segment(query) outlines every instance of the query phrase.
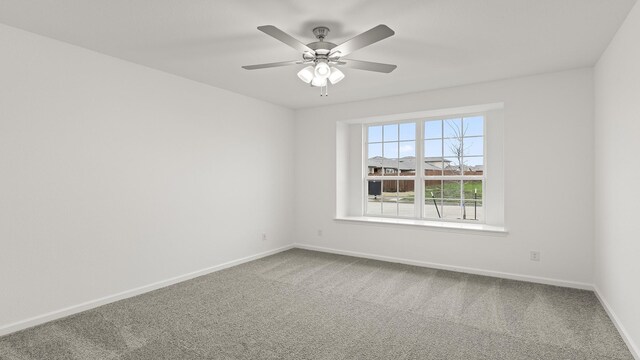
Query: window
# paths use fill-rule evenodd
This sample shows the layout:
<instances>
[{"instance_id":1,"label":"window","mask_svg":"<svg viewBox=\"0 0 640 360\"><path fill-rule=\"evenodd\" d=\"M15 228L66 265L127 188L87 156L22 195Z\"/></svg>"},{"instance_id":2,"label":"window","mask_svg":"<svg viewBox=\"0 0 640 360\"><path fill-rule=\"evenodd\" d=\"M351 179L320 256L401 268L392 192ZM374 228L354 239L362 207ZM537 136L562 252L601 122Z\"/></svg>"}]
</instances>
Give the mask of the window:
<instances>
[{"instance_id":1,"label":"window","mask_svg":"<svg viewBox=\"0 0 640 360\"><path fill-rule=\"evenodd\" d=\"M390 217L453 221L484 222L484 202L486 175L484 169L485 159L484 130L485 116L479 115L377 124L370 124L365 127L365 142L363 151L366 155L365 174L365 214L369 216Z\"/></svg>"}]
</instances>

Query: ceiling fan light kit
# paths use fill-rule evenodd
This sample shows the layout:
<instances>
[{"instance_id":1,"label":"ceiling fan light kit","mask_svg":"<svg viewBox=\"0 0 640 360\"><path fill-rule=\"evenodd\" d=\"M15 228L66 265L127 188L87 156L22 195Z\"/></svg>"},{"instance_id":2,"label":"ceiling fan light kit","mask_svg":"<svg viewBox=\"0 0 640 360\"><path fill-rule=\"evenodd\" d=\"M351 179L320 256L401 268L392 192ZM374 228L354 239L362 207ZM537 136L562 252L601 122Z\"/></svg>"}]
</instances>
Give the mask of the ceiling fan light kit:
<instances>
[{"instance_id":1,"label":"ceiling fan light kit","mask_svg":"<svg viewBox=\"0 0 640 360\"><path fill-rule=\"evenodd\" d=\"M331 67L331 74L329 77L329 81L333 84L335 85L336 84L340 81L345 78L345 74L341 71L335 67Z\"/></svg>"},{"instance_id":2,"label":"ceiling fan light kit","mask_svg":"<svg viewBox=\"0 0 640 360\"><path fill-rule=\"evenodd\" d=\"M306 45L272 25L258 26L259 30L269 35L301 52L301 60L288 61L246 66L242 68L249 70L303 64L308 65L297 73L300 80L314 87L321 87L320 96L328 96L327 87L329 83L336 84L345 78L345 74L336 67L340 66L369 71L389 73L395 69L396 65L377 63L343 58L354 51L394 35L394 31L385 25L379 25L339 45L324 40L330 31L328 27L321 26L313 29L313 33L318 41L310 43Z\"/></svg>"},{"instance_id":3,"label":"ceiling fan light kit","mask_svg":"<svg viewBox=\"0 0 640 360\"><path fill-rule=\"evenodd\" d=\"M327 79L325 78L316 77L311 81L311 85L315 87L322 87L320 88L327 86Z\"/></svg>"},{"instance_id":4,"label":"ceiling fan light kit","mask_svg":"<svg viewBox=\"0 0 640 360\"><path fill-rule=\"evenodd\" d=\"M310 83L313 79L315 75L314 72L314 67L312 66L308 66L300 70L297 75L300 79L301 80L306 83Z\"/></svg>"},{"instance_id":5,"label":"ceiling fan light kit","mask_svg":"<svg viewBox=\"0 0 640 360\"><path fill-rule=\"evenodd\" d=\"M330 68L326 60L320 60L316 63L315 70L315 76L320 78L324 78L325 79L329 77L330 73Z\"/></svg>"}]
</instances>

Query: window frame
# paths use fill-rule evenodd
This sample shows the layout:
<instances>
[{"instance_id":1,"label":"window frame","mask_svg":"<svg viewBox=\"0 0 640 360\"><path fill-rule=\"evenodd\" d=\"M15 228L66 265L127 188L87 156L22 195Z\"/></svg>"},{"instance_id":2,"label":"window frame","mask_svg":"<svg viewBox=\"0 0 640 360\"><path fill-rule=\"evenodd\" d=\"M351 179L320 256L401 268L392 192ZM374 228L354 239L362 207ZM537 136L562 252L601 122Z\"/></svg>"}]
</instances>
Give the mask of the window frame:
<instances>
[{"instance_id":1,"label":"window frame","mask_svg":"<svg viewBox=\"0 0 640 360\"><path fill-rule=\"evenodd\" d=\"M368 150L369 152L368 131L369 127L377 126L381 126L383 129L382 137L380 142L374 144L381 143L384 150L384 125L398 125L410 123L415 125L415 136L413 140L400 140L399 134L397 140L389 142L394 142L398 143L398 159L400 159L400 150L399 152L400 143L404 141L414 141L415 145L416 159L421 147L419 144L420 133L419 120L411 119L400 120L381 122L363 124L363 147L364 159L362 168L364 173L363 192L363 215L379 218L404 219L420 219L420 217L399 216L399 208L396 212L397 216L384 215L383 210L381 210L381 214L372 215L368 214L368 209L369 197L368 193L369 181L389 181L410 180L414 181L414 193L417 191L416 188L418 181L418 168L413 176L391 175L385 175L385 168L383 164L381 167L381 175L376 176L369 175L368 166ZM419 214L418 203L414 196L414 215ZM384 191L384 183L381 183L382 189ZM381 201L381 209L383 205Z\"/></svg>"},{"instance_id":2,"label":"window frame","mask_svg":"<svg viewBox=\"0 0 640 360\"><path fill-rule=\"evenodd\" d=\"M398 219L404 219L458 223L486 224L487 204L486 192L488 175L487 170L487 115L485 111L456 114L449 114L438 116L402 119L379 122L366 122L362 124L363 175L362 209L364 217ZM438 120L442 121L442 147L442 160L446 158L444 151L445 142L444 131L444 120L468 118L482 116L482 145L483 171L482 175L464 175L464 167L459 175L425 175L424 163L425 159L424 145L427 140L425 122ZM415 124L415 151L416 167L414 176L396 176L385 175L384 166L381 167L381 175L370 175L368 166L369 148L368 128L376 126L383 126L393 124L399 124L411 123ZM461 196L459 200L463 201L464 181L482 181L482 191L481 198L477 200L482 203L484 214L480 220L468 219L454 219L427 217L425 213L426 200L425 191L425 184L426 180L437 180L441 181L450 180L461 182ZM369 181L383 181L386 180L414 180L414 217L400 216L398 208L395 216L383 214L382 205L380 214L369 214L368 210L369 204ZM442 203L445 199L444 195L440 198L439 209L442 210ZM384 148L384 131L380 142ZM398 136L398 146L402 142ZM467 137L481 137L472 135ZM401 155L398 151L398 160ZM462 141L464 145L464 136Z\"/></svg>"}]
</instances>

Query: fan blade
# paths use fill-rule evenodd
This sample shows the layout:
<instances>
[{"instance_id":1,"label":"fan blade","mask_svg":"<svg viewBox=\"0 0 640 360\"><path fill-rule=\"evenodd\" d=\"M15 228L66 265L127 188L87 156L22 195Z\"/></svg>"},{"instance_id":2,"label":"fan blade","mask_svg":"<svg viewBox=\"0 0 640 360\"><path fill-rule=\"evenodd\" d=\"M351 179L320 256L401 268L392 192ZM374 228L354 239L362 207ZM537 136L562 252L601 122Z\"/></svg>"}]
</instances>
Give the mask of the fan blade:
<instances>
[{"instance_id":1,"label":"fan blade","mask_svg":"<svg viewBox=\"0 0 640 360\"><path fill-rule=\"evenodd\" d=\"M270 25L263 26L259 26L257 29L263 32L288 45L302 53L306 52L310 52L311 54L315 54L314 50L313 50L307 46L283 31L274 26Z\"/></svg>"},{"instance_id":2,"label":"fan blade","mask_svg":"<svg viewBox=\"0 0 640 360\"><path fill-rule=\"evenodd\" d=\"M348 59L341 59L342 62L346 62L343 66L356 69L371 71L386 73L390 73L398 67L396 65L363 61Z\"/></svg>"},{"instance_id":3,"label":"fan blade","mask_svg":"<svg viewBox=\"0 0 640 360\"><path fill-rule=\"evenodd\" d=\"M301 61L296 60L292 61L287 61L271 63L252 65L243 66L241 67L247 70L251 70L267 68L286 66L299 64L303 64L305 62Z\"/></svg>"},{"instance_id":4,"label":"fan blade","mask_svg":"<svg viewBox=\"0 0 640 360\"><path fill-rule=\"evenodd\" d=\"M381 24L365 32L360 34L349 40L331 49L330 56L339 52L340 52L339 56L345 56L357 50L394 35L396 33L385 25Z\"/></svg>"}]
</instances>

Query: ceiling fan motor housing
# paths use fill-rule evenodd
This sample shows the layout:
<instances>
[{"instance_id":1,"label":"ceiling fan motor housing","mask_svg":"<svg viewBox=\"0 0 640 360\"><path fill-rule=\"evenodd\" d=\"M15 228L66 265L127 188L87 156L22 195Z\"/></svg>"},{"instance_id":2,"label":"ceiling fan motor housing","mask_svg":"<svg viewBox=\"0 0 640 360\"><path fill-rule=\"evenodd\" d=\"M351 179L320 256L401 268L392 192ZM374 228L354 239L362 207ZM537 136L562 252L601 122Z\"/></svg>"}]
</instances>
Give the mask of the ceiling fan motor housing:
<instances>
[{"instance_id":1,"label":"ceiling fan motor housing","mask_svg":"<svg viewBox=\"0 0 640 360\"><path fill-rule=\"evenodd\" d=\"M330 31L328 27L321 26L313 29L314 34L318 40L318 41L307 44L307 46L315 52L314 56L314 60L327 60L329 56L330 50L337 46L336 44L329 42L323 41ZM308 56L303 55L303 58L307 58Z\"/></svg>"}]
</instances>

